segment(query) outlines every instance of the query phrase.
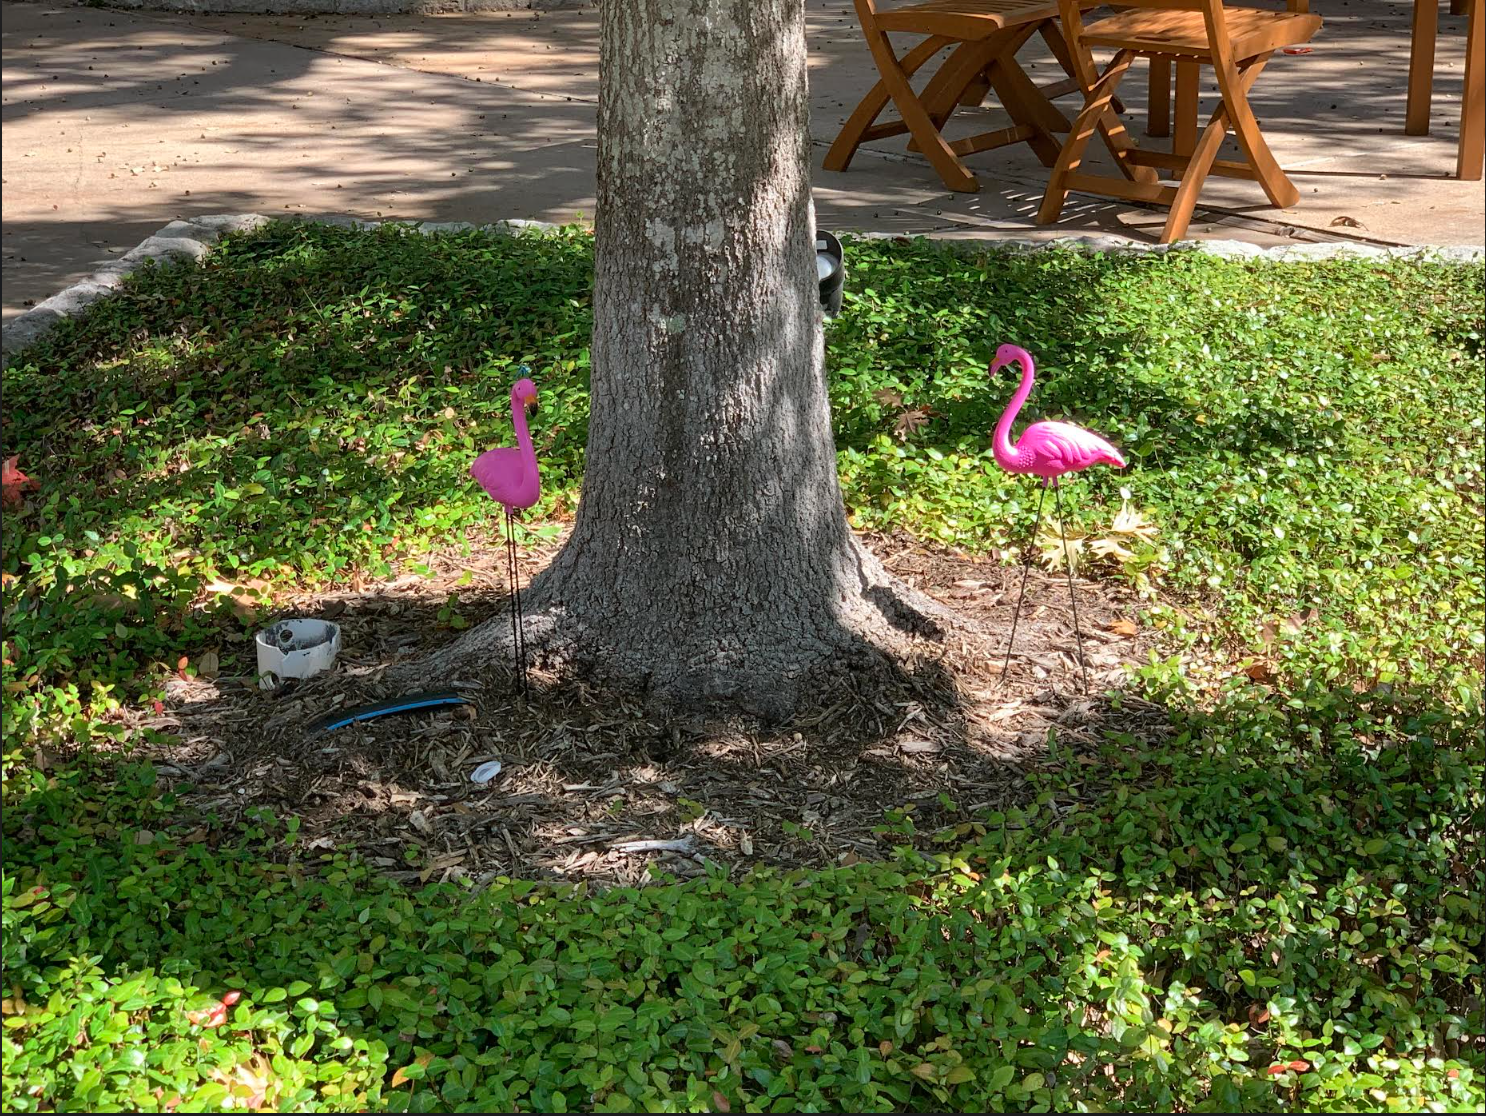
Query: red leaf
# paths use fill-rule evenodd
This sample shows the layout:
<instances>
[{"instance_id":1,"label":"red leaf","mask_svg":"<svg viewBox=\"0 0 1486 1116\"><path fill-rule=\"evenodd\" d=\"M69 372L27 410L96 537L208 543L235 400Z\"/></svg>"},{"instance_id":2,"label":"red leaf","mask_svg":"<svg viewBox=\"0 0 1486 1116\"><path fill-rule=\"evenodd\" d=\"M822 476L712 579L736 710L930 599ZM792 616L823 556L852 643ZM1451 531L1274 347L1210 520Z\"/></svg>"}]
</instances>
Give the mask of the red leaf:
<instances>
[{"instance_id":1,"label":"red leaf","mask_svg":"<svg viewBox=\"0 0 1486 1116\"><path fill-rule=\"evenodd\" d=\"M154 712L157 714L163 714L165 710L163 703L159 700L154 700L153 704Z\"/></svg>"},{"instance_id":2,"label":"red leaf","mask_svg":"<svg viewBox=\"0 0 1486 1116\"><path fill-rule=\"evenodd\" d=\"M189 657L185 655L179 656L177 667L177 674L184 681L187 677L186 670L189 663Z\"/></svg>"},{"instance_id":3,"label":"red leaf","mask_svg":"<svg viewBox=\"0 0 1486 1116\"><path fill-rule=\"evenodd\" d=\"M223 1026L227 1020L227 1011L228 1007L236 1004L241 998L241 992L237 990L225 992L220 1000L209 1008L200 1011L188 1012L188 1019L191 1023L202 1026L212 1028Z\"/></svg>"},{"instance_id":4,"label":"red leaf","mask_svg":"<svg viewBox=\"0 0 1486 1116\"><path fill-rule=\"evenodd\" d=\"M21 492L38 487L37 482L22 472L17 466L18 456L13 456L0 463L0 502L8 506L16 506L22 502Z\"/></svg>"},{"instance_id":5,"label":"red leaf","mask_svg":"<svg viewBox=\"0 0 1486 1116\"><path fill-rule=\"evenodd\" d=\"M1268 1067L1267 1073L1270 1075L1277 1076L1286 1072L1288 1067L1283 1065L1275 1064Z\"/></svg>"},{"instance_id":6,"label":"red leaf","mask_svg":"<svg viewBox=\"0 0 1486 1116\"><path fill-rule=\"evenodd\" d=\"M1308 1061L1296 1059L1288 1063L1288 1068L1296 1072L1304 1072L1310 1069Z\"/></svg>"},{"instance_id":7,"label":"red leaf","mask_svg":"<svg viewBox=\"0 0 1486 1116\"><path fill-rule=\"evenodd\" d=\"M730 1105L726 1097L718 1091L714 1090L713 1097L714 1106L717 1110L725 1113L730 1111Z\"/></svg>"},{"instance_id":8,"label":"red leaf","mask_svg":"<svg viewBox=\"0 0 1486 1116\"><path fill-rule=\"evenodd\" d=\"M220 1027L226 1023L226 1006L219 1002L210 1009L188 1013L188 1020L193 1024L211 1028Z\"/></svg>"},{"instance_id":9,"label":"red leaf","mask_svg":"<svg viewBox=\"0 0 1486 1116\"><path fill-rule=\"evenodd\" d=\"M1447 1071L1447 1078L1451 1080L1457 1080L1459 1077L1459 1070L1453 1068Z\"/></svg>"}]
</instances>

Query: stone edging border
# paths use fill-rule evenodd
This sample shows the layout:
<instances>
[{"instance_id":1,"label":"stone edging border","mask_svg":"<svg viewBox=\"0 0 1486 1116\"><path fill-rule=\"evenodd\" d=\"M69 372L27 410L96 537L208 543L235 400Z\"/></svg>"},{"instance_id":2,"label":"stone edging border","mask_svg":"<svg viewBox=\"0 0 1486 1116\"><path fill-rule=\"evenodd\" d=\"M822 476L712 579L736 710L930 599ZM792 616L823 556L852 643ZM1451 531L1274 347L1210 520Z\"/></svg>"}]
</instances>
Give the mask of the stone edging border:
<instances>
[{"instance_id":1,"label":"stone edging border","mask_svg":"<svg viewBox=\"0 0 1486 1116\"><path fill-rule=\"evenodd\" d=\"M170 222L123 256L15 318L0 331L0 351L8 355L28 347L65 318L80 316L90 305L113 292L128 274L152 260L159 262L200 261L222 234L252 230L272 220L260 214L206 216ZM1001 238L993 240L946 239L939 242L958 251L976 251L991 247L1036 251L1060 248L1091 252L1159 252L1196 250L1223 257L1263 259L1281 262L1306 262L1339 257L1396 259L1429 258L1445 262L1468 263L1486 259L1486 248L1479 246L1420 247L1386 247L1350 242L1302 243L1264 248L1234 240L1183 240L1170 245L1152 245L1113 235L1087 235L1057 239ZM462 222L380 222L341 215L305 216L290 219L367 230L385 223L405 225L424 233L460 232L480 228L511 234L527 229L550 230L562 227L549 222L515 219L484 225ZM879 232L849 233L860 239L902 239L902 234Z\"/></svg>"}]
</instances>

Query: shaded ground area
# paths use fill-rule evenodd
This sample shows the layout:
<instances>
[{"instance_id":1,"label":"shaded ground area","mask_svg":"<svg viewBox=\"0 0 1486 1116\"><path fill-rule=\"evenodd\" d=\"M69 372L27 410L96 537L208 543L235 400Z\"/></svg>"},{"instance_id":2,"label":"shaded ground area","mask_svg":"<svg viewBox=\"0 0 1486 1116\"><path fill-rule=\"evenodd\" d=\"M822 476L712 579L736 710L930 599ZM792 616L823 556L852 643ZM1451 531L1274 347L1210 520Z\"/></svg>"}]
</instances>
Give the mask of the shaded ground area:
<instances>
[{"instance_id":1,"label":"shaded ground area","mask_svg":"<svg viewBox=\"0 0 1486 1116\"><path fill-rule=\"evenodd\" d=\"M4 314L8 317L93 270L100 259L126 251L171 218L222 212L319 213L481 222L513 217L579 221L592 214L597 83L597 15L594 10L375 17L224 16L136 13L48 4L5 4L4 14ZM1403 0L1313 0L1327 23L1310 56L1276 58L1252 95L1267 135L1303 194L1294 210L1273 211L1251 183L1214 180L1189 235L1274 242L1351 237L1394 243L1480 243L1484 213L1481 185L1451 181L1463 66L1462 19L1445 18L1439 44L1433 136L1402 134L1411 4ZM901 137L869 146L845 174L815 173L821 224L841 230L878 230L977 238L1098 232L1146 236L1160 230L1160 216L1139 207L1074 197L1054 231L1031 225L1047 174L1024 145L971 158L984 187L979 195L948 194L922 159L905 153ZM810 0L813 124L817 168L841 122L876 78L848 0ZM1123 87L1137 133L1143 125L1144 74ZM1029 46L1023 60L1044 84L1059 76L1051 59ZM997 125L989 109L965 113L965 132Z\"/></svg>"},{"instance_id":2,"label":"shaded ground area","mask_svg":"<svg viewBox=\"0 0 1486 1116\"><path fill-rule=\"evenodd\" d=\"M809 714L776 734L731 725L659 720L628 698L539 674L530 700L517 699L509 663L496 663L481 677L451 680L475 705L431 714L388 717L323 734L306 733L305 722L332 706L355 703L384 665L425 651L452 635L451 623L476 623L505 606L499 551L439 560L433 581L413 576L351 592L296 601L284 611L335 619L343 628L344 651L335 672L290 690L266 693L255 688L248 645L224 654L222 677L173 681L170 706L150 724L179 733L183 742L157 757L194 786L186 802L202 816L201 840L232 832L246 811L263 807L300 818L311 848L348 843L398 878L586 878L639 883L661 868L678 875L699 874L707 861L737 865L819 865L882 857L896 844L965 839L973 816L1025 799L1026 769L1090 763L1105 732L1137 729L1159 735L1168 722L1164 711L1127 697L1113 706L1099 691L1122 677L1120 665L1143 657L1155 634L1137 627L1138 600L1118 584L1079 580L1078 606L1095 692L1082 694L1064 579L1032 571L1010 674L1002 682L1000 660L932 644L892 678L852 673ZM875 539L872 547L897 575L999 633L1008 629L1020 571L898 539ZM471 783L470 773L492 759L504 766L488 786Z\"/></svg>"}]
</instances>

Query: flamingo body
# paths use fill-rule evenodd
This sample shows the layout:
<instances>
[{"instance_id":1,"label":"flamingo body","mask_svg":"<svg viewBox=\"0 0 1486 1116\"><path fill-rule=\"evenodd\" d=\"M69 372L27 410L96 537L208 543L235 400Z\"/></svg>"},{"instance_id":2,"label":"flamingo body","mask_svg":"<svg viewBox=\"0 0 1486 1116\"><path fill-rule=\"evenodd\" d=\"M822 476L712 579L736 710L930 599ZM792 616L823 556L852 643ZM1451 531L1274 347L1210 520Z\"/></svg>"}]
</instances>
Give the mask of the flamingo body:
<instances>
[{"instance_id":1,"label":"flamingo body","mask_svg":"<svg viewBox=\"0 0 1486 1116\"><path fill-rule=\"evenodd\" d=\"M472 465L470 471L479 484L499 503L510 509L526 509L537 503L540 493L538 466L526 423L526 407L535 405L537 397L535 385L530 379L523 378L514 384L511 393L512 415L518 446L491 449L480 455Z\"/></svg>"},{"instance_id":2,"label":"flamingo body","mask_svg":"<svg viewBox=\"0 0 1486 1116\"><path fill-rule=\"evenodd\" d=\"M524 376L512 386L510 397L517 447L497 447L480 455L471 466L470 473L491 497L504 506L506 525L507 578L511 593L511 614L512 637L519 691L524 698L527 691L526 652L524 638L524 619L520 597L519 566L513 520L515 510L528 508L537 503L540 495L539 469L526 423L526 409L537 404L537 392L534 383Z\"/></svg>"},{"instance_id":3,"label":"flamingo body","mask_svg":"<svg viewBox=\"0 0 1486 1116\"><path fill-rule=\"evenodd\" d=\"M1065 422L1047 421L1031 424L1014 445L1009 438L1013 421L1030 394L1034 380L1034 362L1028 351L1013 345L1001 345L989 369L992 374L1007 364L1018 363L1022 368L1021 382L998 422L993 441L993 453L998 464L1008 472L1040 476L1044 479L1032 528L1035 540L1047 488L1052 486L1057 510L1059 535L1067 564L1073 624L1084 688L1088 692L1088 672L1079 628L1072 562L1064 529L1058 478L1102 463L1123 469L1127 463L1117 449L1096 434ZM1017 601L1013 611L1011 631L1002 668L1003 679L1009 669L1021 604L1025 592L1031 552L1029 548Z\"/></svg>"},{"instance_id":4,"label":"flamingo body","mask_svg":"<svg viewBox=\"0 0 1486 1116\"><path fill-rule=\"evenodd\" d=\"M1028 426L1014 447L1014 454L1007 457L997 456L998 463L1009 472L1030 473L1048 479L1055 479L1067 473L1081 471L1095 464L1107 464L1117 468L1125 468L1126 462L1115 448L1096 434L1071 424L1053 421L1044 421Z\"/></svg>"},{"instance_id":5,"label":"flamingo body","mask_svg":"<svg viewBox=\"0 0 1486 1116\"><path fill-rule=\"evenodd\" d=\"M998 464L1008 472L1040 476L1049 483L1068 473L1081 471L1099 463L1123 469L1127 463L1117 449L1097 434L1068 423L1053 421L1038 422L1029 426L1014 445L1009 439L1012 423L1032 389L1035 373L1033 359L1027 351L1012 345L1001 345L989 370L993 373L1009 363L1020 363L1023 371L1021 383L998 422L993 443L993 453Z\"/></svg>"}]
</instances>

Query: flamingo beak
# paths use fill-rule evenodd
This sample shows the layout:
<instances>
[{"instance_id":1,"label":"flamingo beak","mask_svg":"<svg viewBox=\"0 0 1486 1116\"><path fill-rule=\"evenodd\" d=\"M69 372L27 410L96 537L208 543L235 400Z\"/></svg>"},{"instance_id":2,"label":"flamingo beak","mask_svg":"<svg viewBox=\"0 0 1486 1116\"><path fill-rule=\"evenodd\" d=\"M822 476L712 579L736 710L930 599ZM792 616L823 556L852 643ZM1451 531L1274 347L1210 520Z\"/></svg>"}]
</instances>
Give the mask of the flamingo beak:
<instances>
[{"instance_id":1,"label":"flamingo beak","mask_svg":"<svg viewBox=\"0 0 1486 1116\"><path fill-rule=\"evenodd\" d=\"M993 375L1000 371L1009 362L997 356L991 363L989 369L989 374Z\"/></svg>"}]
</instances>

